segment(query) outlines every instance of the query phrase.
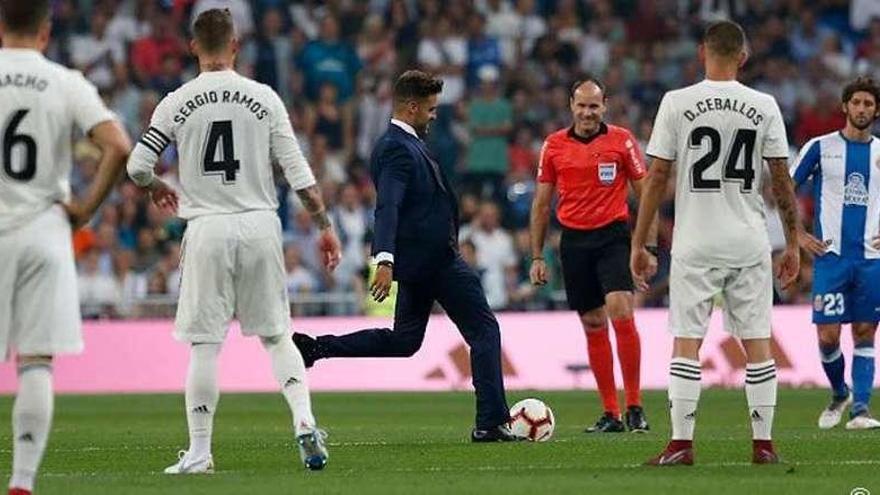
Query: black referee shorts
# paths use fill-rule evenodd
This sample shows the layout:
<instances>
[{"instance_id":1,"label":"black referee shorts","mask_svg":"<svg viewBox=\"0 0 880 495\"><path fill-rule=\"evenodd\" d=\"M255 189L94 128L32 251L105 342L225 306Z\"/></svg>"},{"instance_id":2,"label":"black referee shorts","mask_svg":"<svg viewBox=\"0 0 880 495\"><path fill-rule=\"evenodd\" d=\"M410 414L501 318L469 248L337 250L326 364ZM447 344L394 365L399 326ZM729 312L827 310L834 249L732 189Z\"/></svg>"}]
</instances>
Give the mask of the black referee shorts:
<instances>
[{"instance_id":1,"label":"black referee shorts","mask_svg":"<svg viewBox=\"0 0 880 495\"><path fill-rule=\"evenodd\" d=\"M626 222L615 222L606 226L591 230L577 230L563 227L560 248L560 255L566 294L570 308L581 314L605 305L605 294L617 291L634 291L634 285L629 267L630 255L630 234Z\"/></svg>"}]
</instances>

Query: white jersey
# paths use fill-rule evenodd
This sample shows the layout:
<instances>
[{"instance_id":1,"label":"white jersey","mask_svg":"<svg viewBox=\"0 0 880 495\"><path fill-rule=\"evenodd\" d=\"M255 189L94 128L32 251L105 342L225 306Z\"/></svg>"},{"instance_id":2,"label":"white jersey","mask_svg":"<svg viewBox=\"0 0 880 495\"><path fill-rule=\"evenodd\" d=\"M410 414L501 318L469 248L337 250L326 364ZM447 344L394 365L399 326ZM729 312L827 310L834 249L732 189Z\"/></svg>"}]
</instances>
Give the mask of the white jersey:
<instances>
[{"instance_id":1,"label":"white jersey","mask_svg":"<svg viewBox=\"0 0 880 495\"><path fill-rule=\"evenodd\" d=\"M177 143L181 192L179 216L188 220L203 215L235 213L258 210L275 210L278 206L272 166L276 161L281 167L291 187L297 190L313 185L315 180L297 142L285 107L279 96L269 87L228 70L203 73L164 98L155 109L150 125L133 151L127 167L132 179L139 185L149 184L153 178L153 167L165 148L172 142Z\"/></svg>"},{"instance_id":2,"label":"white jersey","mask_svg":"<svg viewBox=\"0 0 880 495\"><path fill-rule=\"evenodd\" d=\"M672 251L673 257L693 265L736 268L756 265L769 256L770 246L766 228L761 184L764 159L776 158L787 159L789 151L782 115L774 98L734 81L706 81L666 93L661 103L647 150L647 155L676 162L675 220Z\"/></svg>"},{"instance_id":3,"label":"white jersey","mask_svg":"<svg viewBox=\"0 0 880 495\"><path fill-rule=\"evenodd\" d=\"M96 88L77 71L68 69L50 61L35 50L0 48L0 233L28 223L57 202L66 202L71 198L69 177L72 165L72 134L74 127L85 133L100 123L114 118L98 95Z\"/></svg>"}]
</instances>

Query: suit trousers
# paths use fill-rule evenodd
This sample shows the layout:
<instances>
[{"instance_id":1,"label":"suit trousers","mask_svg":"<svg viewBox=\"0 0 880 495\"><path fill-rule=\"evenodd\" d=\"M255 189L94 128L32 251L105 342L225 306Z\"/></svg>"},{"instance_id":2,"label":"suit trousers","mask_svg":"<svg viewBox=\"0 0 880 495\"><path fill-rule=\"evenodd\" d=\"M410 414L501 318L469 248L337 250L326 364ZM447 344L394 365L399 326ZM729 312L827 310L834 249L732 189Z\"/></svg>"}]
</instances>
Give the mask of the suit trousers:
<instances>
[{"instance_id":1,"label":"suit trousers","mask_svg":"<svg viewBox=\"0 0 880 495\"><path fill-rule=\"evenodd\" d=\"M456 255L447 266L418 281L399 281L393 329L385 328L367 329L344 335L328 335L317 338L320 357L409 357L416 353L422 344L427 324L434 301L440 304L457 327L469 346L472 380L476 395L476 427L482 429L491 428L510 420L505 395L501 363L500 331L496 318L489 307L479 278L475 271L466 264L460 255Z\"/></svg>"}]
</instances>

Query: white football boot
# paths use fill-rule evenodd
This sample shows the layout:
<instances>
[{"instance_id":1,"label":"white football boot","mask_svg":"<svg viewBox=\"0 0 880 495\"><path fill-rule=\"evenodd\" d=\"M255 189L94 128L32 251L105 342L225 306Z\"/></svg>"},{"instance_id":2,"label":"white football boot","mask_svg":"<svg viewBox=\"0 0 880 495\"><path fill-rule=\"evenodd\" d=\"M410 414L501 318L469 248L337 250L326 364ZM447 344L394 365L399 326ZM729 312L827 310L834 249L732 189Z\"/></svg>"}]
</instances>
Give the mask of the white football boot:
<instances>
[{"instance_id":1,"label":"white football boot","mask_svg":"<svg viewBox=\"0 0 880 495\"><path fill-rule=\"evenodd\" d=\"M179 459L177 463L168 467L164 471L165 474L171 474L175 475L182 474L214 474L214 466L212 457L209 453L206 457L199 459L191 459L187 451L180 451L178 455Z\"/></svg>"},{"instance_id":2,"label":"white football boot","mask_svg":"<svg viewBox=\"0 0 880 495\"><path fill-rule=\"evenodd\" d=\"M829 429L833 428L839 424L846 409L851 405L853 400L851 392L843 399L833 399L829 405L822 411L818 420L818 427L821 429Z\"/></svg>"},{"instance_id":3,"label":"white football boot","mask_svg":"<svg viewBox=\"0 0 880 495\"><path fill-rule=\"evenodd\" d=\"M849 420L844 427L848 430L864 430L880 428L880 421L874 418L866 411Z\"/></svg>"}]
</instances>

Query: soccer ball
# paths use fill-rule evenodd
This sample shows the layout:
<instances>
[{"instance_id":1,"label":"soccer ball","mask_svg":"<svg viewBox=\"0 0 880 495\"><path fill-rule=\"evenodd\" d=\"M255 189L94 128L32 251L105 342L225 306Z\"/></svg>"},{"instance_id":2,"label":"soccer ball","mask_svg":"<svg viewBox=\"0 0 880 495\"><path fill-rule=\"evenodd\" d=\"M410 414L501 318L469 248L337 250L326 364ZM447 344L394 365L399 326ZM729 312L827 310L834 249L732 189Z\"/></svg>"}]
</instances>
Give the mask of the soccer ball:
<instances>
[{"instance_id":1,"label":"soccer ball","mask_svg":"<svg viewBox=\"0 0 880 495\"><path fill-rule=\"evenodd\" d=\"M531 441L543 442L550 439L554 431L555 423L553 412L547 405L540 400L533 398L527 398L516 403L510 410L511 419L510 424L511 431L516 435L524 437Z\"/></svg>"}]
</instances>

